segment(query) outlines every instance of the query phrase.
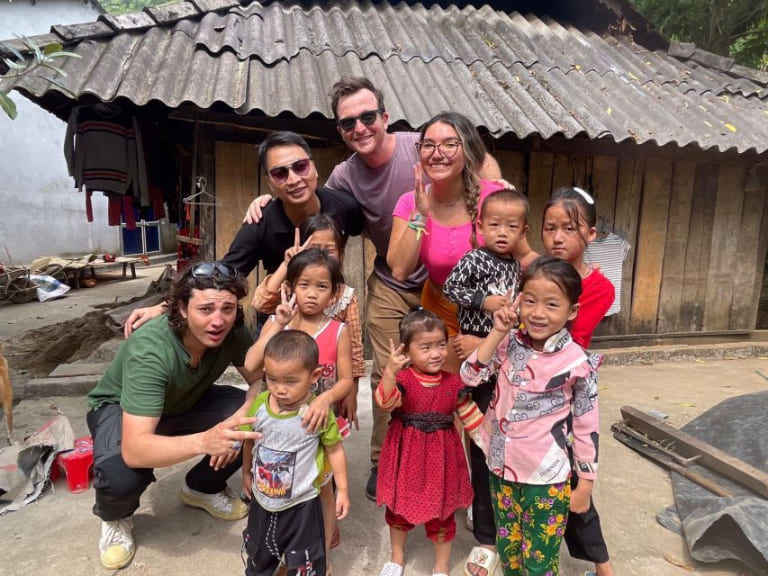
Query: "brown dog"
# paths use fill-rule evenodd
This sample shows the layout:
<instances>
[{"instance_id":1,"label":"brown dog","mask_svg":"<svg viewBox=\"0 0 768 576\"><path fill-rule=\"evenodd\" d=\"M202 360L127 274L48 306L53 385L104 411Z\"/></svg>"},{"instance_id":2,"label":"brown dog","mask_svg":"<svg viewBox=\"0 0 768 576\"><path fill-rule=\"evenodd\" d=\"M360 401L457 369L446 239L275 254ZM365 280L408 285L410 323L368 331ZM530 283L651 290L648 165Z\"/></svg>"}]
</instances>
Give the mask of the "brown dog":
<instances>
[{"instance_id":1,"label":"brown dog","mask_svg":"<svg viewBox=\"0 0 768 576\"><path fill-rule=\"evenodd\" d=\"M13 393L11 383L8 363L2 354L2 345L0 345L0 404L4 407L6 427L6 435L8 443L12 445L13 439L12 435L13 425Z\"/></svg>"}]
</instances>

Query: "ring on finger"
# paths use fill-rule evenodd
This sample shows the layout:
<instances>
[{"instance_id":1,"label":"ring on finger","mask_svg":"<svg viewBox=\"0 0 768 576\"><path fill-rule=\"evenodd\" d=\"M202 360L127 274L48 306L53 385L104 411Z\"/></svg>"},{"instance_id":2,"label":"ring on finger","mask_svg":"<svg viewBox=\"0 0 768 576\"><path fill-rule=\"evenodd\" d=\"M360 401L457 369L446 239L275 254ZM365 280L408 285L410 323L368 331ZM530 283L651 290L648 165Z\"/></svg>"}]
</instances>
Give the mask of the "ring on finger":
<instances>
[{"instance_id":1,"label":"ring on finger","mask_svg":"<svg viewBox=\"0 0 768 576\"><path fill-rule=\"evenodd\" d=\"M234 440L231 447L231 451L238 452L242 446L242 444L240 440Z\"/></svg>"}]
</instances>

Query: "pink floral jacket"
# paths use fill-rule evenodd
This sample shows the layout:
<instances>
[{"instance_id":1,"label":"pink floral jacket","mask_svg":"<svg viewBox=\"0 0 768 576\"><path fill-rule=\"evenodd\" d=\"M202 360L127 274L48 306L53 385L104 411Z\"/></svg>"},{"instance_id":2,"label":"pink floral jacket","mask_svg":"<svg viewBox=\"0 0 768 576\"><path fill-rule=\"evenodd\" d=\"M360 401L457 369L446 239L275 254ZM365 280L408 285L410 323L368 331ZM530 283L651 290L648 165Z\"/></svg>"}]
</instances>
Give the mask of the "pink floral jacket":
<instances>
[{"instance_id":1,"label":"pink floral jacket","mask_svg":"<svg viewBox=\"0 0 768 576\"><path fill-rule=\"evenodd\" d=\"M542 351L534 351L525 332L521 331L503 338L488 365L479 364L476 350L462 365L460 374L465 384L474 388L498 372L498 379L493 399L484 417L483 428L487 437L485 450L489 470L508 481L538 485L559 483L567 479L573 467L580 478L595 479L597 471L599 436L597 369L603 358L598 355L589 355L573 341L566 328L548 339ZM569 448L573 450L573 464L569 456Z\"/></svg>"}]
</instances>

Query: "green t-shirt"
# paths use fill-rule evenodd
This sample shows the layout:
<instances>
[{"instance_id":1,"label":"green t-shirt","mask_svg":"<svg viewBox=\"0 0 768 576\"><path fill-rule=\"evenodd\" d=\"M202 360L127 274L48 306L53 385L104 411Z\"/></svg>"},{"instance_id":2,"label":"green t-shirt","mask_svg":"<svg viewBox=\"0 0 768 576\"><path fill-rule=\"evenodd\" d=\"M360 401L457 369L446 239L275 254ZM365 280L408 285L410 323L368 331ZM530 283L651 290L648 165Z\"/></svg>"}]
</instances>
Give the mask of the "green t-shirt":
<instances>
[{"instance_id":1,"label":"green t-shirt","mask_svg":"<svg viewBox=\"0 0 768 576\"><path fill-rule=\"evenodd\" d=\"M219 347L207 349L196 369L189 367L190 357L181 340L171 328L165 314L151 320L129 337L120 348L114 360L98 384L88 395L90 409L96 409L105 404L120 404L124 411L132 415L154 417L183 413L196 403L222 374L230 364L239 367L243 366L246 354L253 341L246 325L232 330Z\"/></svg>"}]
</instances>

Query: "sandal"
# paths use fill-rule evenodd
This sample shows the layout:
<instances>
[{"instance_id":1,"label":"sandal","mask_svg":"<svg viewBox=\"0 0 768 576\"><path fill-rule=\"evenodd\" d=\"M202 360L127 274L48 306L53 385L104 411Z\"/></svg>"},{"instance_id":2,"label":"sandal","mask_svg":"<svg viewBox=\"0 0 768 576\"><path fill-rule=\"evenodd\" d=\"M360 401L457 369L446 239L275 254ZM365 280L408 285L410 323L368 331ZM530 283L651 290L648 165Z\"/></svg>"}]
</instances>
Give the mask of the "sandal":
<instances>
[{"instance_id":1,"label":"sandal","mask_svg":"<svg viewBox=\"0 0 768 576\"><path fill-rule=\"evenodd\" d=\"M334 528L331 540L329 545L329 549L333 549L339 546L340 542L340 531L338 525L334 527Z\"/></svg>"},{"instance_id":2,"label":"sandal","mask_svg":"<svg viewBox=\"0 0 768 576\"><path fill-rule=\"evenodd\" d=\"M464 564L464 576L492 576L498 562L498 554L494 551L488 549L481 546L473 547Z\"/></svg>"},{"instance_id":3,"label":"sandal","mask_svg":"<svg viewBox=\"0 0 768 576\"><path fill-rule=\"evenodd\" d=\"M379 576L403 576L403 566L392 562L386 562L383 567L381 572Z\"/></svg>"}]
</instances>

